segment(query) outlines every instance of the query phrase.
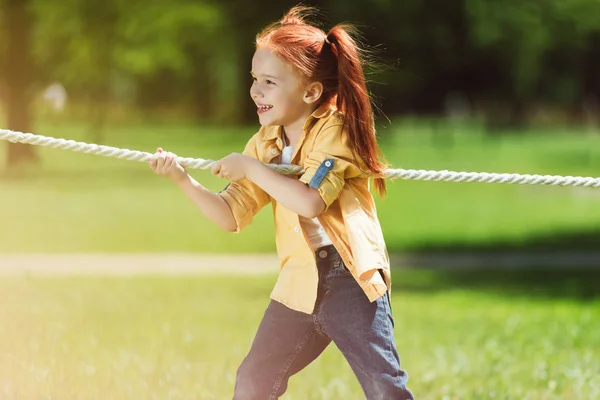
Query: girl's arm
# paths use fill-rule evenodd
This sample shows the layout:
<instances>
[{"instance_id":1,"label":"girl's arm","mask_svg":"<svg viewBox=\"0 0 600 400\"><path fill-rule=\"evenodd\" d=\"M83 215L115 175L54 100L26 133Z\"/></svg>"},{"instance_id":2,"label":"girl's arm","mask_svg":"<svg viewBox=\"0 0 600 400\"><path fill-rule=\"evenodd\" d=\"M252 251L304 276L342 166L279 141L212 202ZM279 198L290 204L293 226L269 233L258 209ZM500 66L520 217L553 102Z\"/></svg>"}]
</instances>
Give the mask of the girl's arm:
<instances>
[{"instance_id":1,"label":"girl's arm","mask_svg":"<svg viewBox=\"0 0 600 400\"><path fill-rule=\"evenodd\" d=\"M232 232L236 231L237 224L232 211L224 199L219 195L207 189L190 176L186 174L185 178L175 182L183 192L198 208L208 219L224 230Z\"/></svg>"},{"instance_id":2,"label":"girl's arm","mask_svg":"<svg viewBox=\"0 0 600 400\"><path fill-rule=\"evenodd\" d=\"M176 154L165 152L159 148L155 156L149 160L149 165L154 172L168 178L176 184L184 193L201 211L206 217L222 229L232 232L238 232L250 223L259 211L270 202L270 197L260 187L248 180L230 183L226 188L217 193L211 192L187 174L186 170L177 161ZM256 134L248 142L244 150L244 157L258 162L255 143ZM213 166L213 174L215 170Z\"/></svg>"},{"instance_id":3,"label":"girl's arm","mask_svg":"<svg viewBox=\"0 0 600 400\"><path fill-rule=\"evenodd\" d=\"M182 166L177 161L176 155L170 152L164 152L160 147L156 153L155 158L151 158L148 162L154 173L162 175L169 179L179 187L184 193L201 211L206 217L222 229L230 231L235 231L237 225L232 211L224 199L219 195L208 190L190 176Z\"/></svg>"},{"instance_id":4,"label":"girl's arm","mask_svg":"<svg viewBox=\"0 0 600 400\"><path fill-rule=\"evenodd\" d=\"M253 182L277 201L290 210L301 216L313 219L325 210L325 204L319 193L316 189L311 188L298 180L277 172L257 160L255 162L251 162L247 169L246 178Z\"/></svg>"}]
</instances>

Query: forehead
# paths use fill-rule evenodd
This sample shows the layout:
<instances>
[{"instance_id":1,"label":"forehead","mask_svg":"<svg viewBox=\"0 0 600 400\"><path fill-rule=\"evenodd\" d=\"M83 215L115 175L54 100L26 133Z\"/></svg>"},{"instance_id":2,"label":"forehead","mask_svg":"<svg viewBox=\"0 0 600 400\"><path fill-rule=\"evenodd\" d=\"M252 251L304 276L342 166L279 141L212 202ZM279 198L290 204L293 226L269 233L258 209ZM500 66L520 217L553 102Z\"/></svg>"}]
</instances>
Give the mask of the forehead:
<instances>
[{"instance_id":1,"label":"forehead","mask_svg":"<svg viewBox=\"0 0 600 400\"><path fill-rule=\"evenodd\" d=\"M292 67L279 58L267 48L258 48L255 52L252 61L252 72L256 75L269 75L277 77L281 79L290 78L294 78Z\"/></svg>"}]
</instances>

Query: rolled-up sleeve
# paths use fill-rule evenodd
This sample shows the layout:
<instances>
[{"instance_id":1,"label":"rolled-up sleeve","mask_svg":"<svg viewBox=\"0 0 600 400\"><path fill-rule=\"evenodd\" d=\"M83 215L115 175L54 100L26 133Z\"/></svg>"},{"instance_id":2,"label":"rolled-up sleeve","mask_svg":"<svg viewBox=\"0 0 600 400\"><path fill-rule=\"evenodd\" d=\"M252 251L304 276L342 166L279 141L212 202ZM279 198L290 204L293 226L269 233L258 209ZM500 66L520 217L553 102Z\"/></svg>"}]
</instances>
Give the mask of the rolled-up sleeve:
<instances>
[{"instance_id":1,"label":"rolled-up sleeve","mask_svg":"<svg viewBox=\"0 0 600 400\"><path fill-rule=\"evenodd\" d=\"M223 190L218 193L225 201L228 205L232 212L237 225L236 232L240 232L245 227L252 222L255 215L271 200L269 195L257 185L247 179L229 183ZM244 150L243 154L258 159L256 145L257 135L254 135L247 144Z\"/></svg>"},{"instance_id":2,"label":"rolled-up sleeve","mask_svg":"<svg viewBox=\"0 0 600 400\"><path fill-rule=\"evenodd\" d=\"M315 140L314 147L308 154L303 164L305 173L300 177L300 181L317 190L325 203L327 208L336 200L345 184L345 180L362 176L367 176L364 171L361 171L349 145L347 136L342 123L324 127L322 131L318 134Z\"/></svg>"}]
</instances>

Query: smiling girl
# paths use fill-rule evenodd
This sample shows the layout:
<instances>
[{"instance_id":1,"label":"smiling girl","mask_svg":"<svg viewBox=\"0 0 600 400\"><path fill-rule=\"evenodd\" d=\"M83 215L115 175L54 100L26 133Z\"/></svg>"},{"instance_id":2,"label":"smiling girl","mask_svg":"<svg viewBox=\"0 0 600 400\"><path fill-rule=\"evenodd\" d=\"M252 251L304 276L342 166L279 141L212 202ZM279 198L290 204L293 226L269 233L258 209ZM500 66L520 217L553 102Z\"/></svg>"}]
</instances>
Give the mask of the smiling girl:
<instances>
[{"instance_id":1,"label":"smiling girl","mask_svg":"<svg viewBox=\"0 0 600 400\"><path fill-rule=\"evenodd\" d=\"M268 26L257 35L251 74L254 81L249 93L256 104L261 128L248 142L242 154L232 154L218 161L212 169L212 173L232 181L222 192L212 193L190 177L178 163L174 154L159 150L150 165L154 172L165 176L174 181L210 220L227 231L240 232L266 204L271 204L274 212L277 251L280 259L280 272L268 305L249 352L238 369L233 399L277 399L286 391L289 378L312 362L333 341L349 363L368 399L414 399L406 384L408 376L401 368L395 341L389 294L391 288L389 259L369 185L370 176L381 174L386 166L378 159L381 154L376 139L372 109L363 71L361 53L347 26L337 25L327 33L304 21L311 9L295 6L279 21ZM271 163L303 165L304 173L299 177L282 175L264 165ZM376 189L383 196L386 188L383 178L374 178Z\"/></svg>"}]
</instances>

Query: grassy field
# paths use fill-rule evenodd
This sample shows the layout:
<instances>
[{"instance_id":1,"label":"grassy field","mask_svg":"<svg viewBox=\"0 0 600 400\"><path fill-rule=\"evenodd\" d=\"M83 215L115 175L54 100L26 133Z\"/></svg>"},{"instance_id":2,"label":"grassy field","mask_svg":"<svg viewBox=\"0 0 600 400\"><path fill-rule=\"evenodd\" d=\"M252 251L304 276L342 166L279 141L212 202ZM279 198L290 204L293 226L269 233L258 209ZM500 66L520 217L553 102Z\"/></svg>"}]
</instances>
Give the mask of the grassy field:
<instances>
[{"instance_id":1,"label":"grassy field","mask_svg":"<svg viewBox=\"0 0 600 400\"><path fill-rule=\"evenodd\" d=\"M248 349L267 302L275 277L270 274L242 277L213 276L109 278L76 277L48 278L4 277L0 282L0 399L231 399L237 367ZM419 400L483 400L487 399L544 400L600 400L600 299L593 282L598 282L598 273L561 272L521 274L519 279L508 276L505 271L489 271L484 274L395 271L392 304L396 325L395 334L403 366L409 373L410 386ZM319 359L291 380L285 400L364 399L351 370L337 349L332 344Z\"/></svg>"},{"instance_id":2,"label":"grassy field","mask_svg":"<svg viewBox=\"0 0 600 400\"><path fill-rule=\"evenodd\" d=\"M24 168L0 178L0 206L4 228L0 232L0 252L261 252L274 250L271 209L261 211L250 228L238 235L221 232L210 224L170 182L152 174L145 164L45 148L40 148L42 166ZM518 246L533 242L546 243L545 247L594 247L600 233L600 191L596 189L468 183L395 181L390 183L389 197L378 201L380 219L391 252L434 246L484 246L488 244ZM561 129L531 131L525 136L514 134L493 139L482 135L476 127L451 128L457 131L450 137L448 125L441 135L435 135L427 125L402 121L389 132L381 129L383 150L393 167L402 168L589 176L600 176L600 135L584 134ZM242 148L254 129L204 128L167 124L109 126L104 144L152 152L159 146L185 156L217 159ZM39 124L38 134L87 141L85 126L73 124L57 125ZM226 182L212 177L208 171L190 171L200 182L215 191L224 187ZM443 144L443 139L452 137L453 145Z\"/></svg>"}]
</instances>

